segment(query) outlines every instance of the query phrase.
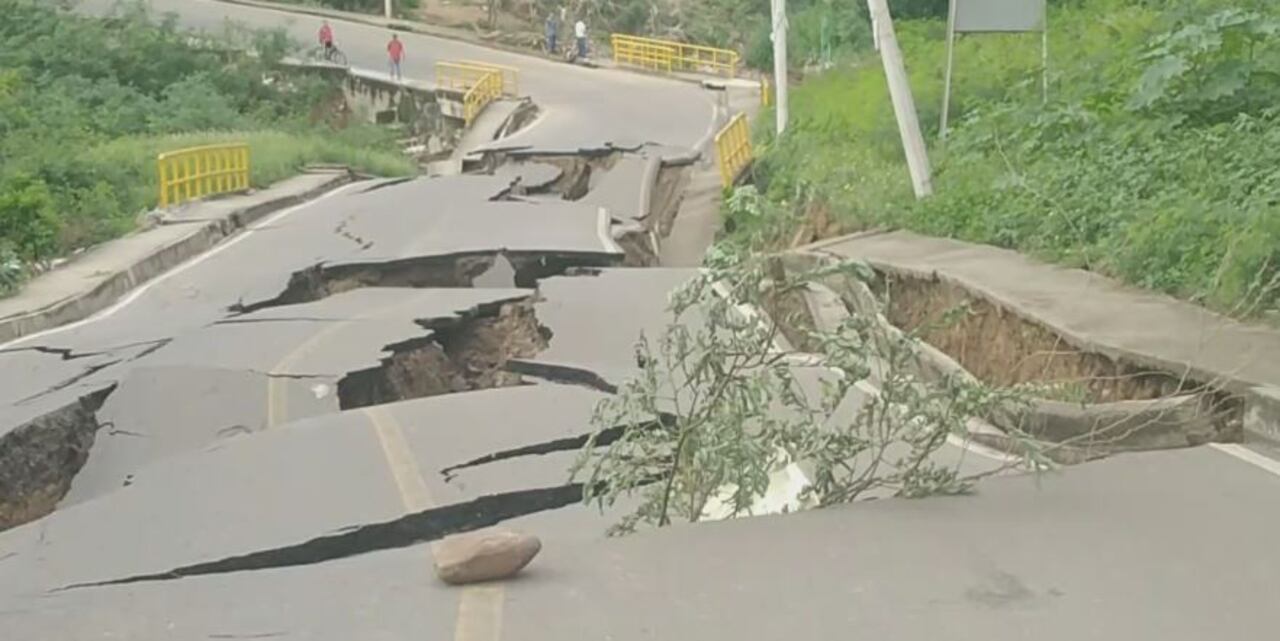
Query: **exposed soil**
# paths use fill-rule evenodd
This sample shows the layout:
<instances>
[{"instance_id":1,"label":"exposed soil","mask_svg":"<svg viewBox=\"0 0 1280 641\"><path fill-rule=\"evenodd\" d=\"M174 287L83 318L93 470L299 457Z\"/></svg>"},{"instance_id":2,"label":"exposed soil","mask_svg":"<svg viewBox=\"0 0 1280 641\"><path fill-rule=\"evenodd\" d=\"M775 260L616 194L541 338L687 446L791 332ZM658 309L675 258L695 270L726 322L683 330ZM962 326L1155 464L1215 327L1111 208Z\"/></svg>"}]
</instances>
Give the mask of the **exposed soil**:
<instances>
[{"instance_id":1,"label":"exposed soil","mask_svg":"<svg viewBox=\"0 0 1280 641\"><path fill-rule=\"evenodd\" d=\"M100 425L94 415L115 387L111 387L85 396L16 428L0 438L0 531L37 519L52 512L70 488L73 479L86 462Z\"/></svg>"},{"instance_id":2,"label":"exposed soil","mask_svg":"<svg viewBox=\"0 0 1280 641\"><path fill-rule=\"evenodd\" d=\"M537 322L532 303L526 300L478 310L474 316L433 325L431 337L390 346L392 353L377 367L348 374L337 383L340 406L343 410L401 400L522 384L520 376L505 369L508 359L531 357L545 349L550 341L550 331Z\"/></svg>"},{"instance_id":3,"label":"exposed soil","mask_svg":"<svg viewBox=\"0 0 1280 641\"><path fill-rule=\"evenodd\" d=\"M1119 362L1103 355L1076 349L1054 332L951 283L899 275L884 277L888 319L895 325L918 336L947 354L977 378L993 385L1010 386L1027 383L1063 386L1081 394L1081 400L1104 402L1161 398L1202 388L1200 383L1164 372L1145 369Z\"/></svg>"},{"instance_id":4,"label":"exposed soil","mask_svg":"<svg viewBox=\"0 0 1280 641\"><path fill-rule=\"evenodd\" d=\"M890 322L945 353L978 379L996 386L1038 385L1037 396L1044 397L1027 416L1016 420L1033 433L1043 433L1051 440L1074 438L1100 442L1112 449L1150 449L1194 445L1212 440L1231 441L1240 439L1242 408L1240 399L1207 383L1166 371L1153 370L1076 348L1053 331L954 284L937 279L881 274ZM1158 401L1170 405L1131 404L1126 401ZM1175 404L1176 396L1185 400Z\"/></svg>"}]
</instances>

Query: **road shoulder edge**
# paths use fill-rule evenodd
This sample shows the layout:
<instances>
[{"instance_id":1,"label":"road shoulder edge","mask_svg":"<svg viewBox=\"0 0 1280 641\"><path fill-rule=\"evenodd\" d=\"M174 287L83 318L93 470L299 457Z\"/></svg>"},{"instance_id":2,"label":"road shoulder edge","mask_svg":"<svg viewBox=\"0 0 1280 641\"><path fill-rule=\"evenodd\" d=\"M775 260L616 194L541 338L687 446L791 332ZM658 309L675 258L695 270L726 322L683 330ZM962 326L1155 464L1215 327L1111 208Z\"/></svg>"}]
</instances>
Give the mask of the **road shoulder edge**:
<instances>
[{"instance_id":1,"label":"road shoulder edge","mask_svg":"<svg viewBox=\"0 0 1280 641\"><path fill-rule=\"evenodd\" d=\"M320 184L301 191L254 202L248 202L212 219L198 223L171 223L190 227L190 232L171 242L158 245L142 256L105 274L99 279L86 280L82 289L31 310L0 318L0 346L33 334L85 319L108 307L137 287L180 265L187 260L204 253L248 228L251 224L274 212L313 200L357 179L356 174L344 169L304 172L315 174L330 173L331 177ZM159 230L164 226L139 232L127 238L135 241L138 236ZM123 238L97 245L94 249L108 248ZM20 300L25 292L19 292L10 300Z\"/></svg>"}]
</instances>

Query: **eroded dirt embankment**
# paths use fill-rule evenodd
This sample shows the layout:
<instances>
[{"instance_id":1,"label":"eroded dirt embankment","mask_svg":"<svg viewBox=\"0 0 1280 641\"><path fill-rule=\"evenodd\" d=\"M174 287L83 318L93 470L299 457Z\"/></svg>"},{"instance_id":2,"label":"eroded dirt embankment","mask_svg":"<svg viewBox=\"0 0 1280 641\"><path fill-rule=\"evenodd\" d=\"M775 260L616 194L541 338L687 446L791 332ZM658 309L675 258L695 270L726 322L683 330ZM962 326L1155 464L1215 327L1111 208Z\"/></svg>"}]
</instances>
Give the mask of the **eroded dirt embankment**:
<instances>
[{"instance_id":1,"label":"eroded dirt embankment","mask_svg":"<svg viewBox=\"0 0 1280 641\"><path fill-rule=\"evenodd\" d=\"M1053 444L1045 449L1061 462L1075 462L1122 451L1186 447L1213 441L1236 441L1242 437L1242 402L1218 381L1199 381L1186 374L1144 367L1118 357L1083 348L1039 321L1022 316L975 292L942 279L881 270L868 283L840 271L808 286L766 299L768 313L796 349L815 350L812 333L817 329L832 331L850 314L873 315L885 332L903 332L921 341L911 365L918 376L938 382L958 375L1013 392L1011 401L983 419L1011 434L1023 434ZM831 263L836 259L818 254L796 254L772 264L776 281ZM1017 443L998 434L975 434L976 439L1013 446Z\"/></svg>"},{"instance_id":2,"label":"eroded dirt embankment","mask_svg":"<svg viewBox=\"0 0 1280 641\"><path fill-rule=\"evenodd\" d=\"M88 459L97 431L101 426L95 414L115 387L108 387L78 398L63 406L18 426L0 438L0 530L19 525L39 518L53 511L69 489L72 481Z\"/></svg>"}]
</instances>

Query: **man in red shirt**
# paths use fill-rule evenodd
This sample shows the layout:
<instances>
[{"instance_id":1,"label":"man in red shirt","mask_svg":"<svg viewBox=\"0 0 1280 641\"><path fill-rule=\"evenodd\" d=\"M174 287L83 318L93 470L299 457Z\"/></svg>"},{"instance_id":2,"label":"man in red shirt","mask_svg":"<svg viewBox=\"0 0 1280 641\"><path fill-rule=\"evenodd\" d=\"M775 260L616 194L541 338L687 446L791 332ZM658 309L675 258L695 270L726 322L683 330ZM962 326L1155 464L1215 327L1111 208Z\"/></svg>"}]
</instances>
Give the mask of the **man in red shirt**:
<instances>
[{"instance_id":1,"label":"man in red shirt","mask_svg":"<svg viewBox=\"0 0 1280 641\"><path fill-rule=\"evenodd\" d=\"M393 34L391 39L387 46L387 50L389 55L391 76L395 79L402 80L401 67L401 63L404 57L404 47L402 41L399 40L397 34Z\"/></svg>"},{"instance_id":2,"label":"man in red shirt","mask_svg":"<svg viewBox=\"0 0 1280 641\"><path fill-rule=\"evenodd\" d=\"M318 39L320 44L323 48L326 59L331 56L334 48L334 38L332 29L326 19L319 30Z\"/></svg>"}]
</instances>

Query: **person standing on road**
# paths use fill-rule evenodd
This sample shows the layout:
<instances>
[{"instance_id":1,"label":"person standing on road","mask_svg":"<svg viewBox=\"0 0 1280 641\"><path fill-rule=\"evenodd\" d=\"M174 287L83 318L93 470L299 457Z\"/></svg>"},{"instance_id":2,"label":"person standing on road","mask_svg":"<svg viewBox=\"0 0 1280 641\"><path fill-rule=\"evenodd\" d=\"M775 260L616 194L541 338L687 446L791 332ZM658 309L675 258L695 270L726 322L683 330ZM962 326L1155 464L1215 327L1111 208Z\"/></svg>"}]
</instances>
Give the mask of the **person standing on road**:
<instances>
[{"instance_id":1,"label":"person standing on road","mask_svg":"<svg viewBox=\"0 0 1280 641\"><path fill-rule=\"evenodd\" d=\"M404 47L397 34L392 34L392 37L387 46L387 51L389 56L390 72L393 79L402 80L401 64L404 57Z\"/></svg>"},{"instance_id":2,"label":"person standing on road","mask_svg":"<svg viewBox=\"0 0 1280 641\"><path fill-rule=\"evenodd\" d=\"M574 26L574 30L577 47L577 57L584 60L587 56L587 29L584 21L579 19Z\"/></svg>"},{"instance_id":3,"label":"person standing on road","mask_svg":"<svg viewBox=\"0 0 1280 641\"><path fill-rule=\"evenodd\" d=\"M333 31L327 20L324 20L318 34L319 43L322 47L325 58L328 59L332 57L334 46L334 38Z\"/></svg>"},{"instance_id":4,"label":"person standing on road","mask_svg":"<svg viewBox=\"0 0 1280 641\"><path fill-rule=\"evenodd\" d=\"M553 54L557 53L557 46L558 24L556 13L555 11L550 11L546 19L545 30L546 41L548 53Z\"/></svg>"}]
</instances>

